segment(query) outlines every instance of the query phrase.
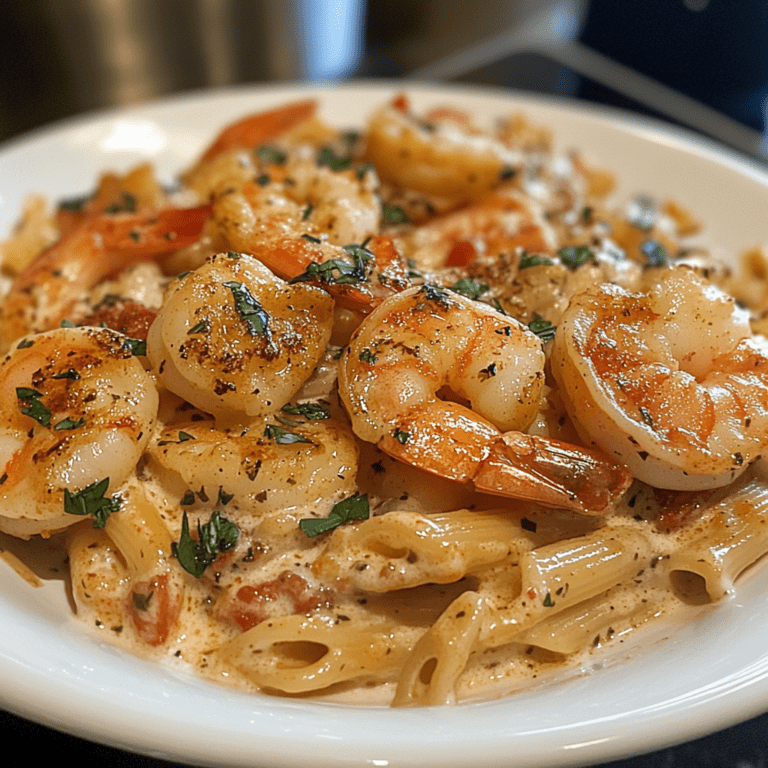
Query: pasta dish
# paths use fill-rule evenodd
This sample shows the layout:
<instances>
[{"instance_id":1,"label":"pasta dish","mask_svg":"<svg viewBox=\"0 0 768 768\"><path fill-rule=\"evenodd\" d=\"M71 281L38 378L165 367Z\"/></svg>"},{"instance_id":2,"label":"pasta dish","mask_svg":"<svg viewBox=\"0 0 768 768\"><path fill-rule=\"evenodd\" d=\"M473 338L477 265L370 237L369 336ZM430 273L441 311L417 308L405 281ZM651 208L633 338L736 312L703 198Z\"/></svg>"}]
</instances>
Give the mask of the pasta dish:
<instances>
[{"instance_id":1,"label":"pasta dish","mask_svg":"<svg viewBox=\"0 0 768 768\"><path fill-rule=\"evenodd\" d=\"M89 194L48 205L32 197L0 253L7 283L0 320L3 425L0 434L0 531L18 538L61 536L68 551L72 597L79 618L105 638L135 653L190 666L212 680L276 695L359 695L401 706L444 704L515 689L627 639L637 630L684 607L718 601L733 591L736 578L768 550L768 481L759 456L768 440L768 253L756 246L731 270L693 242L700 223L680 202L638 195L620 208L610 199L614 178L578 154L555 151L551 133L516 113L485 127L449 106L414 115L404 95L376 110L362 131L324 124L313 101L296 101L227 126L173 188L162 186L150 164L102 176Z\"/></svg>"}]
</instances>

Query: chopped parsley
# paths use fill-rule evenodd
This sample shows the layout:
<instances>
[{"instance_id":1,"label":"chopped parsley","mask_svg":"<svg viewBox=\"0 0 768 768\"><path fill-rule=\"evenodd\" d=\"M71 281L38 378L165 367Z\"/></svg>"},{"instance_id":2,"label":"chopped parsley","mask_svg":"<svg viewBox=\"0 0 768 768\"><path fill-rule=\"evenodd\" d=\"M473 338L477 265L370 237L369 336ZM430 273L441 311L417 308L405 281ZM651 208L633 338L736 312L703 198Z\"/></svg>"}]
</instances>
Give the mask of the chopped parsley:
<instances>
[{"instance_id":1,"label":"chopped parsley","mask_svg":"<svg viewBox=\"0 0 768 768\"><path fill-rule=\"evenodd\" d=\"M382 206L382 223L385 225L396 225L410 223L410 219L404 210L400 206L384 203Z\"/></svg>"},{"instance_id":2,"label":"chopped parsley","mask_svg":"<svg viewBox=\"0 0 768 768\"><path fill-rule=\"evenodd\" d=\"M58 374L51 375L51 379L58 380L79 380L80 376L79 372L72 368L70 368L66 371Z\"/></svg>"},{"instance_id":3,"label":"chopped parsley","mask_svg":"<svg viewBox=\"0 0 768 768\"><path fill-rule=\"evenodd\" d=\"M229 289L233 294L236 310L241 318L247 325L252 335L263 334L270 335L269 324L269 315L259 302L251 293L245 284L234 281L229 281L222 284Z\"/></svg>"},{"instance_id":4,"label":"chopped parsley","mask_svg":"<svg viewBox=\"0 0 768 768\"><path fill-rule=\"evenodd\" d=\"M259 147L256 151L256 155L258 159L264 162L282 165L286 163L287 159L287 153L275 147L267 145Z\"/></svg>"},{"instance_id":5,"label":"chopped parsley","mask_svg":"<svg viewBox=\"0 0 768 768\"><path fill-rule=\"evenodd\" d=\"M528 325L528 328L544 342L554 339L556 331L556 327L551 322L544 319L537 315Z\"/></svg>"},{"instance_id":6,"label":"chopped parsley","mask_svg":"<svg viewBox=\"0 0 768 768\"><path fill-rule=\"evenodd\" d=\"M221 504L222 506L226 506L233 498L234 494L230 494L224 491L222 486L221 488L220 486L218 495L217 504Z\"/></svg>"},{"instance_id":7,"label":"chopped parsley","mask_svg":"<svg viewBox=\"0 0 768 768\"><path fill-rule=\"evenodd\" d=\"M429 283L424 283L420 289L420 293L424 294L426 298L439 304L444 308L448 309L451 305L449 297L445 289Z\"/></svg>"},{"instance_id":8,"label":"chopped parsley","mask_svg":"<svg viewBox=\"0 0 768 768\"><path fill-rule=\"evenodd\" d=\"M147 356L147 344L146 340L137 339L126 337L123 343L123 346L130 351L133 356Z\"/></svg>"},{"instance_id":9,"label":"chopped parsley","mask_svg":"<svg viewBox=\"0 0 768 768\"><path fill-rule=\"evenodd\" d=\"M66 418L54 425L54 430L60 431L63 430L72 430L84 426L86 422L85 418L81 418L77 420L74 420L70 418Z\"/></svg>"},{"instance_id":10,"label":"chopped parsley","mask_svg":"<svg viewBox=\"0 0 768 768\"><path fill-rule=\"evenodd\" d=\"M93 196L91 193L59 201L58 208L62 211L73 213L79 213L83 212L88 203L92 200Z\"/></svg>"},{"instance_id":11,"label":"chopped parsley","mask_svg":"<svg viewBox=\"0 0 768 768\"><path fill-rule=\"evenodd\" d=\"M363 362L373 365L377 362L377 357L370 349L366 348L359 354L359 359Z\"/></svg>"},{"instance_id":12,"label":"chopped parsley","mask_svg":"<svg viewBox=\"0 0 768 768\"><path fill-rule=\"evenodd\" d=\"M218 554L229 551L236 546L239 536L239 530L237 526L225 518L217 511L212 514L209 522L201 525L199 520L197 524L198 540L193 539L190 534L188 517L186 511L183 514L180 542L172 542L172 552L182 567L189 573L197 578L201 577L205 571L215 560Z\"/></svg>"},{"instance_id":13,"label":"chopped parsley","mask_svg":"<svg viewBox=\"0 0 768 768\"><path fill-rule=\"evenodd\" d=\"M43 426L47 427L50 426L51 416L51 410L41 402L42 393L34 389L25 387L16 387L16 395L20 402L20 412L24 415L28 416L36 421Z\"/></svg>"},{"instance_id":14,"label":"chopped parsley","mask_svg":"<svg viewBox=\"0 0 768 768\"><path fill-rule=\"evenodd\" d=\"M549 266L553 264L553 261L547 257L539 254L529 254L525 251L520 258L519 269L524 269L536 266Z\"/></svg>"},{"instance_id":15,"label":"chopped parsley","mask_svg":"<svg viewBox=\"0 0 768 768\"><path fill-rule=\"evenodd\" d=\"M316 281L325 284L357 284L368 281L367 265L375 257L369 250L360 245L347 245L342 248L351 256L352 262L342 259L331 259L325 262L312 262L305 271L292 279L291 283Z\"/></svg>"},{"instance_id":16,"label":"chopped parsley","mask_svg":"<svg viewBox=\"0 0 768 768\"><path fill-rule=\"evenodd\" d=\"M330 418L330 413L327 409L316 403L304 403L294 406L288 403L282 407L282 411L291 415L303 417L312 420L324 420Z\"/></svg>"},{"instance_id":17,"label":"chopped parsley","mask_svg":"<svg viewBox=\"0 0 768 768\"><path fill-rule=\"evenodd\" d=\"M122 502L119 496L105 497L109 484L109 477L97 481L75 493L71 493L68 489L64 488L64 510L66 514L81 515L92 515L94 519L93 528L104 528L109 515L117 511Z\"/></svg>"},{"instance_id":18,"label":"chopped parsley","mask_svg":"<svg viewBox=\"0 0 768 768\"><path fill-rule=\"evenodd\" d=\"M369 162L361 164L357 167L355 172L358 180L362 180L367 173L375 170L374 164Z\"/></svg>"},{"instance_id":19,"label":"chopped parsley","mask_svg":"<svg viewBox=\"0 0 768 768\"><path fill-rule=\"evenodd\" d=\"M462 278L451 287L451 290L467 297L471 299L476 300L489 290L489 286L472 278Z\"/></svg>"},{"instance_id":20,"label":"chopped parsley","mask_svg":"<svg viewBox=\"0 0 768 768\"><path fill-rule=\"evenodd\" d=\"M120 200L104 208L103 212L111 215L121 213L135 213L137 208L137 202L135 196L129 193L123 192Z\"/></svg>"},{"instance_id":21,"label":"chopped parsley","mask_svg":"<svg viewBox=\"0 0 768 768\"><path fill-rule=\"evenodd\" d=\"M595 257L589 246L569 246L559 249L558 254L564 266L573 271L579 267L589 262L596 263Z\"/></svg>"},{"instance_id":22,"label":"chopped parsley","mask_svg":"<svg viewBox=\"0 0 768 768\"><path fill-rule=\"evenodd\" d=\"M349 157L340 156L334 151L332 147L327 146L320 149L316 159L318 166L324 166L328 167L333 171L340 171L348 169L351 165L351 161Z\"/></svg>"},{"instance_id":23,"label":"chopped parsley","mask_svg":"<svg viewBox=\"0 0 768 768\"><path fill-rule=\"evenodd\" d=\"M369 519L370 513L368 495L354 495L337 503L326 518L307 518L300 520L299 525L302 531L310 538L332 530L347 522L354 520Z\"/></svg>"},{"instance_id":24,"label":"chopped parsley","mask_svg":"<svg viewBox=\"0 0 768 768\"><path fill-rule=\"evenodd\" d=\"M399 442L403 445L407 443L411 436L410 433L404 431L397 428L393 433L393 437Z\"/></svg>"},{"instance_id":25,"label":"chopped parsley","mask_svg":"<svg viewBox=\"0 0 768 768\"><path fill-rule=\"evenodd\" d=\"M312 443L312 440L303 435L286 429L277 425L266 425L263 435L268 438L274 440L275 444L286 445L298 443Z\"/></svg>"}]
</instances>

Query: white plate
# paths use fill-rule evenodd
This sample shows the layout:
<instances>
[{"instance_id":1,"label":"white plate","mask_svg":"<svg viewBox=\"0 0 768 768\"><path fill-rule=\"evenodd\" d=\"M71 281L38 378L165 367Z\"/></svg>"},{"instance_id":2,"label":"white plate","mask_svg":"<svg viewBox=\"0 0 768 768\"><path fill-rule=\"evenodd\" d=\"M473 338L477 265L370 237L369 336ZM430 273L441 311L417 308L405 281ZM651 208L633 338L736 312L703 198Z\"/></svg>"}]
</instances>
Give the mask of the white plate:
<instances>
[{"instance_id":1,"label":"white plate","mask_svg":"<svg viewBox=\"0 0 768 768\"><path fill-rule=\"evenodd\" d=\"M737 595L685 625L666 628L666 638L648 639L602 668L501 700L438 709L388 710L243 695L132 657L91 638L72 620L61 581L48 581L43 589L32 589L0 563L0 705L16 713L79 736L167 759L206 765L335 768L354 766L401 768L577 765L613 759L691 739L768 710L768 567L759 568L739 585ZM620 196L639 191L677 197L705 219L710 240L725 254L768 239L768 173L706 143L648 121L571 103L534 99L502 91L387 84L358 84L318 92L325 117L341 126L358 126L371 109L404 88L417 106L452 103L490 119L518 108L553 127L564 144L577 146L621 178ZM241 115L306 95L306 87L242 89L192 95L124 111L103 113L59 125L6 145L0 152L0 232L7 233L27 192L42 191L54 198L89 191L98 172L111 168L122 171L143 158L153 161L168 182L204 147L222 124Z\"/></svg>"}]
</instances>

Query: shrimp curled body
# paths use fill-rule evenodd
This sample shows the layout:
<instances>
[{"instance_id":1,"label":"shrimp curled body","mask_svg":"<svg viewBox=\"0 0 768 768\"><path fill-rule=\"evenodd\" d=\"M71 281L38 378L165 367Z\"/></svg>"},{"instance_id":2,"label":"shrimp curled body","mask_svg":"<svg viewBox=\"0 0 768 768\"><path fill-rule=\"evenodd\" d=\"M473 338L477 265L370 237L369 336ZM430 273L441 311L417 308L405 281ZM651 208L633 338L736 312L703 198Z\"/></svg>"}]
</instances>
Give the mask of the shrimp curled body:
<instances>
[{"instance_id":1,"label":"shrimp curled body","mask_svg":"<svg viewBox=\"0 0 768 768\"><path fill-rule=\"evenodd\" d=\"M122 484L135 468L152 434L159 402L153 380L124 344L124 337L107 329L63 328L20 340L4 359L0 368L0 389L2 421L0 428L0 464L3 468L0 489L0 530L23 538L64 528L83 519L64 511L65 490L73 493L109 477L109 493Z\"/></svg>"},{"instance_id":2,"label":"shrimp curled body","mask_svg":"<svg viewBox=\"0 0 768 768\"><path fill-rule=\"evenodd\" d=\"M544 354L539 338L516 321L458 294L426 285L389 298L363 322L349 345L339 373L339 391L358 437L375 444L395 458L451 480L474 483L477 490L593 513L600 513L629 484L629 476L600 453L541 437L520 434L531 424L539 408L544 386Z\"/></svg>"},{"instance_id":3,"label":"shrimp curled body","mask_svg":"<svg viewBox=\"0 0 768 768\"><path fill-rule=\"evenodd\" d=\"M329 341L333 319L333 299L322 289L303 284L289 285L275 276L257 260L244 254L217 254L198 269L179 278L170 288L160 313L150 329L148 337L148 356L163 382L171 391L218 418L238 419L244 414L249 417L266 416L287 403L313 371Z\"/></svg>"},{"instance_id":4,"label":"shrimp curled body","mask_svg":"<svg viewBox=\"0 0 768 768\"><path fill-rule=\"evenodd\" d=\"M751 336L747 315L730 297L699 279L693 272L683 268L673 271L647 294L630 293L614 285L603 284L574 297L555 336L552 369L564 392L567 408L584 438L623 461L638 478L656 487L680 490L696 490L724 486L740 474L768 443L768 345L763 338Z\"/></svg>"}]
</instances>

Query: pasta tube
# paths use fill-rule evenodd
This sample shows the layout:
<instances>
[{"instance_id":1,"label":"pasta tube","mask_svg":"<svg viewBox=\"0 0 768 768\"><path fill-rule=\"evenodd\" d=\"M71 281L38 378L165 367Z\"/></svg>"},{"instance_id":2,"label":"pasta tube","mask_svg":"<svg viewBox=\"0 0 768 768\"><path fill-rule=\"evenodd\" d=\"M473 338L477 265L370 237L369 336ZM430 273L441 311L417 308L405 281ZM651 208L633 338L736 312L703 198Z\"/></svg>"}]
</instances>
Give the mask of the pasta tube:
<instances>
[{"instance_id":1,"label":"pasta tube","mask_svg":"<svg viewBox=\"0 0 768 768\"><path fill-rule=\"evenodd\" d=\"M650 557L649 543L643 535L627 528L603 529L588 534L541 547L523 554L520 559L521 595L509 605L492 612L482 636L484 646L497 646L513 640L516 635L546 618L602 593L631 577L645 567Z\"/></svg>"},{"instance_id":2,"label":"pasta tube","mask_svg":"<svg viewBox=\"0 0 768 768\"><path fill-rule=\"evenodd\" d=\"M395 678L412 644L411 637L395 624L380 622L361 626L359 622L343 621L331 618L292 615L275 620L265 621L222 646L215 652L225 663L234 667L246 678L261 687L289 693L301 693L320 690L338 683L360 679L387 681Z\"/></svg>"},{"instance_id":3,"label":"pasta tube","mask_svg":"<svg viewBox=\"0 0 768 768\"><path fill-rule=\"evenodd\" d=\"M512 557L516 558L521 550L532 547L520 525L519 517L501 512L476 512L464 509L444 514L426 515L414 512L395 511L369 519L358 525L337 529L326 548L314 565L315 574L326 579L347 579L352 587L375 592L385 592L430 583L447 583L456 581L475 569Z\"/></svg>"},{"instance_id":4,"label":"pasta tube","mask_svg":"<svg viewBox=\"0 0 768 768\"><path fill-rule=\"evenodd\" d=\"M391 706L441 705L455 703L455 684L476 644L486 607L482 597L475 592L468 591L456 598L446 609L441 616L417 643L403 667Z\"/></svg>"},{"instance_id":5,"label":"pasta tube","mask_svg":"<svg viewBox=\"0 0 768 768\"><path fill-rule=\"evenodd\" d=\"M702 525L698 526L690 541L683 541L681 546L671 556L667 564L673 588L682 599L694 603L718 600L733 590L735 579L749 566L768 552L768 491L761 482L755 481L746 484L716 505L714 512Z\"/></svg>"}]
</instances>

